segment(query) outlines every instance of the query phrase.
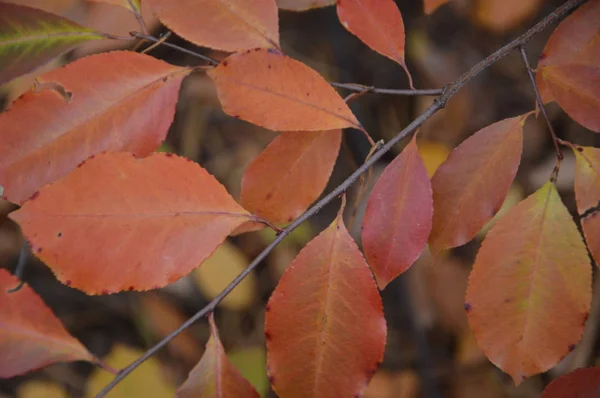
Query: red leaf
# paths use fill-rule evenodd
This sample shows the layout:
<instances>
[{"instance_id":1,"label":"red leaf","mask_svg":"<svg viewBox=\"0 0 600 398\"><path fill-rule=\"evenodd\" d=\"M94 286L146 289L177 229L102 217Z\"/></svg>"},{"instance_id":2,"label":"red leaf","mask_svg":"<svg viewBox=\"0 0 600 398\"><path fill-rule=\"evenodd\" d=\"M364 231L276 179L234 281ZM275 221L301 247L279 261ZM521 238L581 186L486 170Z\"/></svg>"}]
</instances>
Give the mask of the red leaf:
<instances>
[{"instance_id":1,"label":"red leaf","mask_svg":"<svg viewBox=\"0 0 600 398\"><path fill-rule=\"evenodd\" d=\"M345 28L374 50L400 64L405 70L409 79L409 84L413 88L412 79L405 63L404 55L405 47L405 31L401 13L393 0L337 0L337 12L340 21Z\"/></svg>"},{"instance_id":2,"label":"red leaf","mask_svg":"<svg viewBox=\"0 0 600 398\"><path fill-rule=\"evenodd\" d=\"M8 378L18 375L58 362L83 360L91 362L97 362L96 358L86 350L84 346L67 332L60 321L45 304L39 296L25 283L19 291L9 294L7 290L13 288L19 284L19 280L11 275L5 269L0 269L0 307L2 311L2 320L0 324L0 378Z\"/></svg>"},{"instance_id":3,"label":"red leaf","mask_svg":"<svg viewBox=\"0 0 600 398\"><path fill-rule=\"evenodd\" d=\"M138 159L127 153L106 153L89 160L64 178L44 188L10 217L19 224L32 247L32 251L52 269L60 281L91 294L104 294L126 290L146 290L164 286L187 274L209 257L230 233L249 218L249 214L232 199L221 184L197 164L189 160L167 154L154 154L144 159Z\"/></svg>"},{"instance_id":4,"label":"red leaf","mask_svg":"<svg viewBox=\"0 0 600 398\"><path fill-rule=\"evenodd\" d=\"M528 114L499 121L478 131L453 150L446 161L438 168L432 180L434 203L433 228L429 241L432 252L436 254L443 250L464 244L471 240L486 223L491 220L501 207L518 169L522 150L523 126Z\"/></svg>"},{"instance_id":5,"label":"red leaf","mask_svg":"<svg viewBox=\"0 0 600 398\"><path fill-rule=\"evenodd\" d=\"M431 184L425 166L419 154L414 137L401 154L388 165L374 187L368 202L362 228L362 242L365 255L377 279L380 289L384 288L389 282L409 268L417 259L427 244L428 238L431 231L433 208Z\"/></svg>"},{"instance_id":6,"label":"red leaf","mask_svg":"<svg viewBox=\"0 0 600 398\"><path fill-rule=\"evenodd\" d=\"M177 391L177 398L226 398L230 397L243 398L248 397L252 398L260 396L248 381L242 377L238 370L228 360L223 347L219 339L218 331L215 324L213 314L210 314L209 319L211 334L204 353L201 360L192 370L187 379Z\"/></svg>"},{"instance_id":7,"label":"red leaf","mask_svg":"<svg viewBox=\"0 0 600 398\"><path fill-rule=\"evenodd\" d=\"M430 14L434 12L437 8L448 2L448 0L424 0L423 4L424 6L424 11L426 14Z\"/></svg>"},{"instance_id":8,"label":"red leaf","mask_svg":"<svg viewBox=\"0 0 600 398\"><path fill-rule=\"evenodd\" d=\"M592 276L589 258L580 234L568 211L562 202L553 183L548 181L543 187L508 211L489 231L478 253L468 284L465 307L469 321L480 348L493 363L511 376L517 385L527 377L550 369L569 353L580 339L590 309Z\"/></svg>"},{"instance_id":9,"label":"red leaf","mask_svg":"<svg viewBox=\"0 0 600 398\"><path fill-rule=\"evenodd\" d=\"M302 63L277 52L263 49L257 49L242 53L234 54L227 58L217 67L207 72L216 85L223 110L228 114L275 131L328 130L347 127L360 129L360 125L344 101L337 93L318 73Z\"/></svg>"},{"instance_id":10,"label":"red leaf","mask_svg":"<svg viewBox=\"0 0 600 398\"><path fill-rule=\"evenodd\" d=\"M275 0L181 0L177 1L167 0L147 0L162 23L179 35L191 42L198 45L231 52L258 47L279 47L278 18L278 11Z\"/></svg>"},{"instance_id":11,"label":"red leaf","mask_svg":"<svg viewBox=\"0 0 600 398\"><path fill-rule=\"evenodd\" d=\"M580 124L589 129L596 132L600 132L600 64L593 66L574 64L570 64L547 67L541 69L542 76L552 94L553 98L568 115Z\"/></svg>"},{"instance_id":12,"label":"red leaf","mask_svg":"<svg viewBox=\"0 0 600 398\"><path fill-rule=\"evenodd\" d=\"M600 264L600 213L598 208L600 201L600 149L592 147L578 147L574 149L576 157L575 186L575 190L578 213L581 217L581 222L588 248L597 264Z\"/></svg>"},{"instance_id":13,"label":"red leaf","mask_svg":"<svg viewBox=\"0 0 600 398\"><path fill-rule=\"evenodd\" d=\"M540 398L597 398L600 393L600 367L594 367L592 368L581 368L573 371L552 381L546 388Z\"/></svg>"},{"instance_id":14,"label":"red leaf","mask_svg":"<svg viewBox=\"0 0 600 398\"><path fill-rule=\"evenodd\" d=\"M72 98L68 103L53 90L45 90L38 94L28 93L14 103L8 111L0 114L0 127L3 143L0 147L0 185L4 185L4 197L16 203L21 203L46 184L64 176L91 155L105 151L130 151L142 157L158 148L163 140L173 119L179 88L182 80L192 69L174 66L145 55L127 51L118 51L86 57L55 71L46 74L38 79L43 83L56 83L72 94Z\"/></svg>"},{"instance_id":15,"label":"red leaf","mask_svg":"<svg viewBox=\"0 0 600 398\"><path fill-rule=\"evenodd\" d=\"M274 223L285 223L290 222L304 212L311 203L318 198L325 188L338 155L342 134L341 129L332 131L304 132L287 132L280 135L250 164L244 174L242 181L241 203L246 209L255 214L265 218Z\"/></svg>"},{"instance_id":16,"label":"red leaf","mask_svg":"<svg viewBox=\"0 0 600 398\"><path fill-rule=\"evenodd\" d=\"M360 395L380 363L385 347L386 329L381 300L371 271L344 225L340 211L337 218L329 227L305 246L283 275L267 306L265 329L267 344L267 365L273 389L280 397L352 397Z\"/></svg>"},{"instance_id":17,"label":"red leaf","mask_svg":"<svg viewBox=\"0 0 600 398\"><path fill-rule=\"evenodd\" d=\"M572 14L559 24L550 37L540 57L536 78L544 103L554 100L577 122L594 131L600 132L600 120L598 116L598 110L600 98L596 90L590 90L599 85L600 73L600 25L598 21L600 17L600 1L591 1L576 9Z\"/></svg>"}]
</instances>

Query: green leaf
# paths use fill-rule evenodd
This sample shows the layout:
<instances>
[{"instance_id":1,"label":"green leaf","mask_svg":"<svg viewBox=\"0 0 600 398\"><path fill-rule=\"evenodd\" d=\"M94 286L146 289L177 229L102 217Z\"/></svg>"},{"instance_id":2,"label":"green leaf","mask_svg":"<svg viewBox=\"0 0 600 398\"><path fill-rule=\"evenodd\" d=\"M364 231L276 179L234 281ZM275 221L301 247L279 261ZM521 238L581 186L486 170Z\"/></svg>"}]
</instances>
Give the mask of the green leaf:
<instances>
[{"instance_id":1,"label":"green leaf","mask_svg":"<svg viewBox=\"0 0 600 398\"><path fill-rule=\"evenodd\" d=\"M62 17L38 9L12 4L0 3L0 84L4 83L19 76L30 72L48 62L53 58L62 54L88 41L106 38L102 34L91 29L82 26Z\"/></svg>"}]
</instances>

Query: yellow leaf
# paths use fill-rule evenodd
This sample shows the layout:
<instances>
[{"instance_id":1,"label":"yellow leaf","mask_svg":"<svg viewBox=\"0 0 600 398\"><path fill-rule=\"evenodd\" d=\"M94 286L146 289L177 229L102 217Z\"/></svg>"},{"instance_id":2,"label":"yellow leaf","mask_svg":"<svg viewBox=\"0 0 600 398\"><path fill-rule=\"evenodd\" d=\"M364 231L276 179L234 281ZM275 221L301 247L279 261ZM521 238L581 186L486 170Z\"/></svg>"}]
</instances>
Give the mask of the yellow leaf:
<instances>
[{"instance_id":1,"label":"yellow leaf","mask_svg":"<svg viewBox=\"0 0 600 398\"><path fill-rule=\"evenodd\" d=\"M148 360L141 365L130 374L112 390L107 395L108 398L128 398L135 397L170 398L174 396L175 392L175 388L166 381L158 360L153 357ZM141 356L144 352L121 345L116 345L104 360L108 364L114 368L119 369L123 368ZM86 397L94 397L109 383L113 380L114 376L103 369L97 368L92 374L88 382Z\"/></svg>"},{"instance_id":2,"label":"yellow leaf","mask_svg":"<svg viewBox=\"0 0 600 398\"><path fill-rule=\"evenodd\" d=\"M432 177L439 166L445 161L449 154L451 150L444 144L440 142L432 141L418 141L418 150L419 154L423 160L427 173L430 178Z\"/></svg>"},{"instance_id":3,"label":"yellow leaf","mask_svg":"<svg viewBox=\"0 0 600 398\"><path fill-rule=\"evenodd\" d=\"M592 277L590 261L581 236L569 212L562 202L553 182L548 182L544 186L514 207L491 228L479 251L469 279L467 290L465 308L469 322L479 346L491 362L512 376L517 385L525 378L550 369L575 348L580 338L590 310Z\"/></svg>"},{"instance_id":4,"label":"yellow leaf","mask_svg":"<svg viewBox=\"0 0 600 398\"><path fill-rule=\"evenodd\" d=\"M218 249L193 272L195 282L207 299L212 300L236 277L247 267L248 263L246 258L234 245L226 240ZM229 294L219 304L219 306L235 310L242 310L250 306L255 299L256 293L256 281L254 275L250 274Z\"/></svg>"}]
</instances>

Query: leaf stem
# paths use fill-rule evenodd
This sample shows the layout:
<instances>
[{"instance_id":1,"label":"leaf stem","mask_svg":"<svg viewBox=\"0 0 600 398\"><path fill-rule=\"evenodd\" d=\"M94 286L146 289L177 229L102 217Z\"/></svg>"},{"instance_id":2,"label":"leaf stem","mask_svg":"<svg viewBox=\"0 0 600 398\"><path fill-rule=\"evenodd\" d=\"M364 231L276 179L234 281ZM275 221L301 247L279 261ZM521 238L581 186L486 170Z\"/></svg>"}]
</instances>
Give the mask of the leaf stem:
<instances>
[{"instance_id":1,"label":"leaf stem","mask_svg":"<svg viewBox=\"0 0 600 398\"><path fill-rule=\"evenodd\" d=\"M533 71L529 63L526 52L525 45L519 47L520 53L524 63L532 85L535 94L537 105L542 115L545 120L550 132L551 136L557 155L557 169L561 161L563 160L564 156L561 149L559 145L559 140L554 130L551 122L546 111L545 107L540 94Z\"/></svg>"},{"instance_id":2,"label":"leaf stem","mask_svg":"<svg viewBox=\"0 0 600 398\"><path fill-rule=\"evenodd\" d=\"M139 358L123 369L96 397L102 398L131 372L165 346L172 340L197 321L213 311L220 302L266 258L274 248L302 223L320 211L326 205L342 194L352 185L373 165L402 139L416 131L422 124L440 110L444 108L449 99L453 96L464 86L483 71L513 51L523 46L535 35L559 20L571 11L588 0L569 0L523 34L475 65L456 80L445 87L441 96L419 116L377 151L343 182L294 221L279 234L275 238L226 288L207 305L201 309L178 328L148 350Z\"/></svg>"},{"instance_id":3,"label":"leaf stem","mask_svg":"<svg viewBox=\"0 0 600 398\"><path fill-rule=\"evenodd\" d=\"M130 32L130 35L136 38L141 39L147 40L151 41L155 43L159 43L165 46L195 57L203 60L214 66L218 65L220 63L214 59L177 45L169 43L150 35L142 34L138 32Z\"/></svg>"},{"instance_id":4,"label":"leaf stem","mask_svg":"<svg viewBox=\"0 0 600 398\"><path fill-rule=\"evenodd\" d=\"M142 15L141 14L141 9L138 9L134 3L133 0L128 0L128 3L132 11L142 30L142 31L145 35L149 35L150 33L144 20Z\"/></svg>"}]
</instances>

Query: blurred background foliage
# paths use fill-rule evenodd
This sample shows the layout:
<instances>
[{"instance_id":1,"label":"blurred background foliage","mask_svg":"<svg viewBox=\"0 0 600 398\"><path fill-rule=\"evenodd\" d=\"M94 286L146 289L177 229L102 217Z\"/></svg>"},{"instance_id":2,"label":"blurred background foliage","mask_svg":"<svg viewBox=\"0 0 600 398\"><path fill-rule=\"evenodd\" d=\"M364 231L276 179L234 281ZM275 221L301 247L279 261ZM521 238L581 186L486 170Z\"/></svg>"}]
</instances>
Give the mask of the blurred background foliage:
<instances>
[{"instance_id":1,"label":"blurred background foliage","mask_svg":"<svg viewBox=\"0 0 600 398\"><path fill-rule=\"evenodd\" d=\"M364 395L369 398L458 397L537 397L550 380L577 367L598 364L598 300L596 295L584 336L575 350L550 372L527 380L516 389L509 378L489 363L476 344L464 314L464 294L471 265L488 224L474 241L442 255L434 264L427 251L408 272L392 282L382 293L389 330L385 360ZM91 297L59 283L42 263L30 257L25 279L62 320L68 330L90 350L117 369L128 364L214 298L275 236L265 230L232 237L204 265L174 284L156 291ZM397 1L406 25L406 60L417 88L440 88L563 3L558 0L452 0L427 17L420 1ZM277 134L223 114L213 86L203 72L194 72L183 82L174 123L161 150L180 154L201 163L239 199L241 177L247 165ZM238 286L219 306L215 317L229 358L264 397L274 397L265 374L264 307L281 274L304 245L334 219L339 203L333 203L287 238L248 279ZM424 124L419 133L419 146L430 176L454 146L479 129L496 121L534 109L534 94L517 52L495 64L455 96L445 108ZM339 25L334 6L302 13L280 11L281 42L285 52L314 68L331 81L390 88L408 88L405 73L397 64L373 52ZM202 355L209 333L207 321L201 321L179 336L157 355L130 375L108 396L115 397L170 397ZM91 397L113 378L109 373L85 363L57 364L20 377L0 381L0 397ZM351 108L375 140L388 140L433 102L434 97L407 97L366 94L351 103ZM542 185L550 175L555 161L553 147L543 122L532 119L526 125L522 164L504 207L510 207ZM122 8L79 0L8 0L53 12L102 31L123 36L139 28L134 17ZM92 53L130 47L132 43L108 41L87 44L33 73L0 87L0 98L3 109L32 85L35 76ZM326 192L336 186L363 161L370 147L359 131L345 131L342 150ZM17 226L5 216L16 207L0 200L0 264L13 272L23 240ZM402 144L378 163L364 185L351 190L347 218L353 236L359 239L360 223L368 192L387 163L402 149ZM548 109L558 135L580 145L600 145L598 136L572 121L553 103ZM567 150L557 185L571 210L575 210L572 191L574 159ZM162 46L148 52L153 56L178 65L198 65L198 59ZM551 28L532 39L527 50L534 66L550 33ZM169 41L222 60L227 54L197 48L172 34ZM167 32L145 7L145 18L156 37Z\"/></svg>"}]
</instances>

